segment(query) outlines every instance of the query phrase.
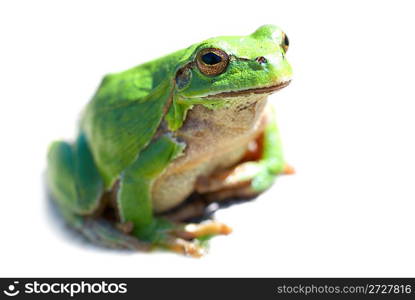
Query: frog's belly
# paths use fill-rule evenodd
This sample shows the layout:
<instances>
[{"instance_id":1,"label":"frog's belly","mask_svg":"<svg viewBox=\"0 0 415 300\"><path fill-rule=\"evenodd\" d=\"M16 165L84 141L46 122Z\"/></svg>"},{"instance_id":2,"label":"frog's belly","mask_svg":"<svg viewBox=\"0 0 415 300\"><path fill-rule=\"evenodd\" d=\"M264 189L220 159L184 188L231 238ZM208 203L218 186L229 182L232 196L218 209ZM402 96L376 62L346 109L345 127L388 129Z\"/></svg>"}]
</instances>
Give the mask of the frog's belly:
<instances>
[{"instance_id":1,"label":"frog's belly","mask_svg":"<svg viewBox=\"0 0 415 300\"><path fill-rule=\"evenodd\" d=\"M180 204L194 191L195 182L199 176L207 176L215 171L228 168L238 163L246 152L249 143L255 139L263 130L266 122L265 97L256 96L250 104L223 110L212 111L202 106L195 106L189 113L184 125L177 133L178 138L185 141L186 147L184 155L175 160L155 182L152 189L152 199L154 211L160 213L168 210Z\"/></svg>"},{"instance_id":2,"label":"frog's belly","mask_svg":"<svg viewBox=\"0 0 415 300\"><path fill-rule=\"evenodd\" d=\"M198 177L204 175L208 175L216 170L229 167L236 164L244 156L246 149L246 145L243 145L224 154L203 162L194 167L179 173L169 172L162 175L155 183L152 196L153 202L153 209L157 212L163 212L176 206L182 202L193 192L195 183Z\"/></svg>"}]
</instances>

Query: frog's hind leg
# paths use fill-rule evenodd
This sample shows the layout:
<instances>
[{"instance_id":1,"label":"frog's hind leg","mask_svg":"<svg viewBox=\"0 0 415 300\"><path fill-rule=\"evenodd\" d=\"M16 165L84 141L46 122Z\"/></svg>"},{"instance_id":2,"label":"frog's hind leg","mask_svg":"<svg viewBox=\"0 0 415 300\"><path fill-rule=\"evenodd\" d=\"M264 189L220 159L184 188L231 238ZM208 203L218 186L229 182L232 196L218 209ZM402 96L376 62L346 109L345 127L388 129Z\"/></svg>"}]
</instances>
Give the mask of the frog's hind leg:
<instances>
[{"instance_id":1,"label":"frog's hind leg","mask_svg":"<svg viewBox=\"0 0 415 300\"><path fill-rule=\"evenodd\" d=\"M86 215L91 213L98 207L100 198L103 192L103 185L102 180L96 168L84 136L80 135L74 144L70 144L62 141L54 142L50 147L48 155L48 166L47 173L48 185L55 200L62 206L78 214Z\"/></svg>"},{"instance_id":2,"label":"frog's hind leg","mask_svg":"<svg viewBox=\"0 0 415 300\"><path fill-rule=\"evenodd\" d=\"M110 224L110 222L100 217L92 217L93 213L99 208L103 191L103 184L100 176L96 168L84 136L82 134L74 144L59 141L52 144L49 150L48 157L48 167L47 171L48 183L52 198L57 203L57 207L68 225L78 231L89 240L95 244L99 244L107 247L116 248L138 249L143 250L148 249L148 244L140 242L135 238L125 234Z\"/></svg>"},{"instance_id":3,"label":"frog's hind leg","mask_svg":"<svg viewBox=\"0 0 415 300\"><path fill-rule=\"evenodd\" d=\"M179 253L197 257L202 255L204 251L204 247L198 243L198 238L202 238L213 235L224 234L230 233L230 228L223 224L215 222L211 222L199 224L184 224L171 221L159 216L155 216L152 207L152 184L168 165L172 160L181 155L185 145L178 142L169 135L163 135L151 142L140 154L136 160L121 174L119 188L116 193L117 197L116 204L120 213L120 219L123 224L131 224L130 234L159 247Z\"/></svg>"}]
</instances>

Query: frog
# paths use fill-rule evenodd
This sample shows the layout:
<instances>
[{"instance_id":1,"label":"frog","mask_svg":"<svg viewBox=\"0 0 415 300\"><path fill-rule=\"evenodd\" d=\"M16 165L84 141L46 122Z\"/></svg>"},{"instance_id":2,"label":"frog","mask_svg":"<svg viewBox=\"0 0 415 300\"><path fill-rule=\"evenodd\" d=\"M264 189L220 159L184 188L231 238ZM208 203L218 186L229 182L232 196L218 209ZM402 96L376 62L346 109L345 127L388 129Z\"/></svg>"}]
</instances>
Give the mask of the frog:
<instances>
[{"instance_id":1,"label":"frog","mask_svg":"<svg viewBox=\"0 0 415 300\"><path fill-rule=\"evenodd\" d=\"M50 193L63 219L88 240L106 247L145 251L161 249L195 257L203 256L207 250L204 241L214 236L231 234L232 227L212 219L188 222L212 203L219 203L228 199L255 197L269 188L278 176L293 173L293 168L285 161L273 106L267 100L268 96L291 83L292 69L286 57L289 41L285 32L275 25L263 25L248 36L221 36L208 39L149 62L144 63L127 70L105 75L95 93L83 111L78 126L78 135L74 141L55 141L50 145L47 156L47 180ZM195 194L201 196L189 201Z\"/></svg>"}]
</instances>

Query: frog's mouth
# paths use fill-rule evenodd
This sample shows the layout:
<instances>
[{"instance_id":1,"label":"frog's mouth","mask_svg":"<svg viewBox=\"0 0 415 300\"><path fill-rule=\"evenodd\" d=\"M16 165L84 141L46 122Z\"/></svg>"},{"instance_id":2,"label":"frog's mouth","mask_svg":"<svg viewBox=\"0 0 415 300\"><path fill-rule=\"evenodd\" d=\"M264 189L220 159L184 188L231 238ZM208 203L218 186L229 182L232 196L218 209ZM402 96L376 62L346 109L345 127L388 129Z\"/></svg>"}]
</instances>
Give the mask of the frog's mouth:
<instances>
[{"instance_id":1,"label":"frog's mouth","mask_svg":"<svg viewBox=\"0 0 415 300\"><path fill-rule=\"evenodd\" d=\"M243 90L231 91L223 92L215 94L208 95L202 98L226 98L235 97L252 94L270 94L275 92L289 85L291 81L292 80L288 80L288 81L281 82L275 85L264 87L248 89Z\"/></svg>"}]
</instances>

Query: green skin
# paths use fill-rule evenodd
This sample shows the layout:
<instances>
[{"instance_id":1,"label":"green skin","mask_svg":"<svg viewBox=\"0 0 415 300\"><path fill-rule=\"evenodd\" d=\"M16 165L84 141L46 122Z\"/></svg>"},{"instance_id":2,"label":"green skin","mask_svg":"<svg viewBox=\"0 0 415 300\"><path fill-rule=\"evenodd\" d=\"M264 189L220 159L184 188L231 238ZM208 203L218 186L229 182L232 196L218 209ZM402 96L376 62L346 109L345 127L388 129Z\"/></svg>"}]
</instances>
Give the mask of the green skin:
<instances>
[{"instance_id":1,"label":"green skin","mask_svg":"<svg viewBox=\"0 0 415 300\"><path fill-rule=\"evenodd\" d=\"M219 109L226 105L220 97L215 98L215 94L269 87L290 79L292 71L285 57L284 34L278 27L266 24L248 36L231 36L212 38L152 61L122 72L105 76L95 95L88 105L81 120L78 139L72 144L60 141L52 143L48 156L48 179L51 192L67 220L90 237L105 240L107 244L129 247L131 243L126 242L125 234L109 229L102 224L94 223L85 230L88 217L98 209L103 193L112 189L116 181L120 183L117 195L117 208L122 222L133 224L132 235L153 245L163 245L165 228L172 228L173 224L152 215L151 187L156 178L163 172L176 157L184 154L185 145L176 141L171 135L155 136L159 126L164 120L171 132L177 131L184 123L187 111L199 103L211 109ZM240 175L242 180L251 179L253 190L262 191L269 187L284 165L277 127L271 121L265 131L264 153L260 161L250 163L258 170L253 173ZM203 74L194 63L199 52L206 48L222 49L229 57L229 63L223 72L215 76ZM266 62L260 65L255 58L266 57ZM184 76L177 78L178 70L185 70Z\"/></svg>"}]
</instances>

